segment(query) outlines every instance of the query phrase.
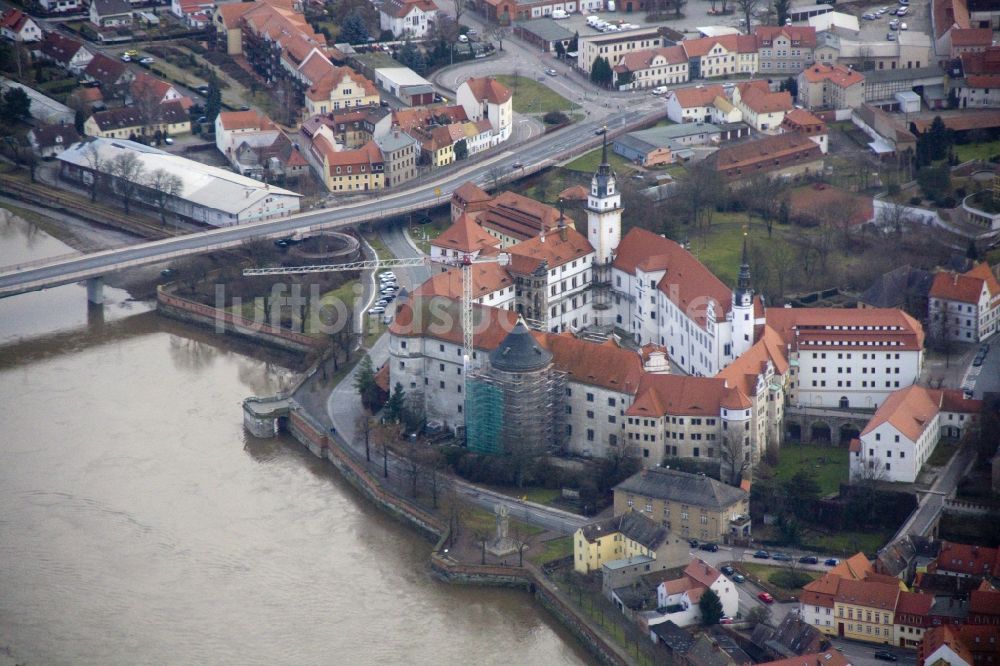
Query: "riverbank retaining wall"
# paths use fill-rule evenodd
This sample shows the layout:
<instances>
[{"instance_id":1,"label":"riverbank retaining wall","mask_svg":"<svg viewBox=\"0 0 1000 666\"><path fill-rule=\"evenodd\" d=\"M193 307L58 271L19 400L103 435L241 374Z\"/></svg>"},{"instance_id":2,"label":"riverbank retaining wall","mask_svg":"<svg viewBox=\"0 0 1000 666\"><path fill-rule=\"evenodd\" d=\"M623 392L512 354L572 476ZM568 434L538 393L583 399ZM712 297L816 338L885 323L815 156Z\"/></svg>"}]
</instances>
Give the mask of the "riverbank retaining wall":
<instances>
[{"instance_id":1,"label":"riverbank retaining wall","mask_svg":"<svg viewBox=\"0 0 1000 666\"><path fill-rule=\"evenodd\" d=\"M324 346L323 341L303 334L247 319L222 310L180 297L169 292L169 287L159 286L157 290L157 310L164 315L201 326L211 328L216 331L245 338L287 351L302 353L316 352Z\"/></svg>"},{"instance_id":2,"label":"riverbank retaining wall","mask_svg":"<svg viewBox=\"0 0 1000 666\"><path fill-rule=\"evenodd\" d=\"M285 424L288 432L315 455L329 460L350 483L375 504L398 519L415 527L425 536L437 542L431 557L431 567L437 577L449 583L520 588L528 591L550 612L557 618L603 663L616 666L634 663L626 652L610 638L603 635L564 598L556 586L536 567L530 563L519 567L505 567L459 563L442 554L443 545L448 537L448 528L439 518L386 491L377 479L359 463L309 415L299 405L292 403Z\"/></svg>"}]
</instances>

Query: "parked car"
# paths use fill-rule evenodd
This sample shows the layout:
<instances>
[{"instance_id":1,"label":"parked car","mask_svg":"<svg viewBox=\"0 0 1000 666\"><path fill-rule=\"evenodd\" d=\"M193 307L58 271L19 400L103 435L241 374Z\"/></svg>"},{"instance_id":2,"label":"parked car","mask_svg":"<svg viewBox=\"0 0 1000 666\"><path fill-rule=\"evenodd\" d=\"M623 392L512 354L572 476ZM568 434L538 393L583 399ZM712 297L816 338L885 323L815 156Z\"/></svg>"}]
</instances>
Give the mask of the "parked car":
<instances>
[{"instance_id":1,"label":"parked car","mask_svg":"<svg viewBox=\"0 0 1000 666\"><path fill-rule=\"evenodd\" d=\"M740 584L744 583L746 579L741 573L735 573L731 576L731 580L735 583Z\"/></svg>"},{"instance_id":2,"label":"parked car","mask_svg":"<svg viewBox=\"0 0 1000 666\"><path fill-rule=\"evenodd\" d=\"M651 91L653 95L662 95L668 92L668 86L657 86Z\"/></svg>"},{"instance_id":3,"label":"parked car","mask_svg":"<svg viewBox=\"0 0 1000 666\"><path fill-rule=\"evenodd\" d=\"M983 365L986 356L980 353L974 359L972 365L975 367L979 367Z\"/></svg>"},{"instance_id":4,"label":"parked car","mask_svg":"<svg viewBox=\"0 0 1000 666\"><path fill-rule=\"evenodd\" d=\"M726 565L720 568L720 572L727 576L731 576L735 573L735 569L732 566Z\"/></svg>"},{"instance_id":5,"label":"parked car","mask_svg":"<svg viewBox=\"0 0 1000 666\"><path fill-rule=\"evenodd\" d=\"M708 542L702 544L699 546L700 550L711 552L718 552L719 548L717 544L712 542Z\"/></svg>"},{"instance_id":6,"label":"parked car","mask_svg":"<svg viewBox=\"0 0 1000 666\"><path fill-rule=\"evenodd\" d=\"M699 547L699 543L700 543L698 539L689 539L688 543L689 543L690 547L695 548Z\"/></svg>"},{"instance_id":7,"label":"parked car","mask_svg":"<svg viewBox=\"0 0 1000 666\"><path fill-rule=\"evenodd\" d=\"M908 26L906 22L901 22L899 25L899 29L900 31L904 31L908 30Z\"/></svg>"},{"instance_id":8,"label":"parked car","mask_svg":"<svg viewBox=\"0 0 1000 666\"><path fill-rule=\"evenodd\" d=\"M814 556L801 556L798 561L799 563L808 564L818 564L818 558Z\"/></svg>"},{"instance_id":9,"label":"parked car","mask_svg":"<svg viewBox=\"0 0 1000 666\"><path fill-rule=\"evenodd\" d=\"M735 620L731 617L727 617L723 616L725 617L720 618L719 623L721 625L729 625L734 624Z\"/></svg>"},{"instance_id":10,"label":"parked car","mask_svg":"<svg viewBox=\"0 0 1000 666\"><path fill-rule=\"evenodd\" d=\"M777 561L788 562L792 561L793 558L787 554L778 552L771 554L771 559Z\"/></svg>"},{"instance_id":11,"label":"parked car","mask_svg":"<svg viewBox=\"0 0 1000 666\"><path fill-rule=\"evenodd\" d=\"M554 77L558 75L558 71L553 68L546 68L545 70L545 74L549 75Z\"/></svg>"},{"instance_id":12,"label":"parked car","mask_svg":"<svg viewBox=\"0 0 1000 666\"><path fill-rule=\"evenodd\" d=\"M890 32L886 34L886 40L889 41L895 41L896 37L895 33L891 32Z\"/></svg>"},{"instance_id":13,"label":"parked car","mask_svg":"<svg viewBox=\"0 0 1000 666\"><path fill-rule=\"evenodd\" d=\"M761 592L756 596L759 600L766 604L773 604L774 600L773 596L767 592Z\"/></svg>"},{"instance_id":14,"label":"parked car","mask_svg":"<svg viewBox=\"0 0 1000 666\"><path fill-rule=\"evenodd\" d=\"M897 30L899 25L899 23L898 19L894 19L889 22L889 26L891 30Z\"/></svg>"},{"instance_id":15,"label":"parked car","mask_svg":"<svg viewBox=\"0 0 1000 666\"><path fill-rule=\"evenodd\" d=\"M173 145L175 141L172 137L165 137L163 140L164 144L169 145Z\"/></svg>"},{"instance_id":16,"label":"parked car","mask_svg":"<svg viewBox=\"0 0 1000 666\"><path fill-rule=\"evenodd\" d=\"M769 559L770 555L767 551L763 550L757 550L753 555L754 558L759 559Z\"/></svg>"},{"instance_id":17,"label":"parked car","mask_svg":"<svg viewBox=\"0 0 1000 666\"><path fill-rule=\"evenodd\" d=\"M836 558L830 558L825 560L824 564L827 566L835 566L839 564L839 560Z\"/></svg>"},{"instance_id":18,"label":"parked car","mask_svg":"<svg viewBox=\"0 0 1000 666\"><path fill-rule=\"evenodd\" d=\"M372 316L379 315L383 314L385 312L385 308L381 306L376 306L369 309L368 314Z\"/></svg>"},{"instance_id":19,"label":"parked car","mask_svg":"<svg viewBox=\"0 0 1000 666\"><path fill-rule=\"evenodd\" d=\"M126 53L121 55L121 60L122 62L126 62L126 63L131 61L131 56L130 56Z\"/></svg>"},{"instance_id":20,"label":"parked car","mask_svg":"<svg viewBox=\"0 0 1000 666\"><path fill-rule=\"evenodd\" d=\"M886 650L876 650L873 656L877 659L886 661L890 661L894 662L898 660L898 657L893 653Z\"/></svg>"},{"instance_id":21,"label":"parked car","mask_svg":"<svg viewBox=\"0 0 1000 666\"><path fill-rule=\"evenodd\" d=\"M140 64L145 65L150 65L154 63L155 59L152 57L147 56L140 59Z\"/></svg>"}]
</instances>

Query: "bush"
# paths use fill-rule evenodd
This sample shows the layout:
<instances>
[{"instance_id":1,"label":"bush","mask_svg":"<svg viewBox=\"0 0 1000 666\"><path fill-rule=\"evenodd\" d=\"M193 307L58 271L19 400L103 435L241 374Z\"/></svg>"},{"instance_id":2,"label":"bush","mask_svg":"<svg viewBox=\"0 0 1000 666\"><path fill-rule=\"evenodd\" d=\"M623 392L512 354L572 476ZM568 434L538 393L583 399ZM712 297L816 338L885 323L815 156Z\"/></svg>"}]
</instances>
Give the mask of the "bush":
<instances>
[{"instance_id":1,"label":"bush","mask_svg":"<svg viewBox=\"0 0 1000 666\"><path fill-rule=\"evenodd\" d=\"M914 196L909 199L909 204L913 206L919 206L922 202L922 198L918 196Z\"/></svg>"},{"instance_id":2,"label":"bush","mask_svg":"<svg viewBox=\"0 0 1000 666\"><path fill-rule=\"evenodd\" d=\"M896 183L890 183L887 188L887 193L891 196L895 196L899 194L901 190L900 184Z\"/></svg>"},{"instance_id":3,"label":"bush","mask_svg":"<svg viewBox=\"0 0 1000 666\"><path fill-rule=\"evenodd\" d=\"M800 588L812 580L811 576L801 571L791 570L783 570L772 573L769 577L770 582L779 587L791 590Z\"/></svg>"},{"instance_id":4,"label":"bush","mask_svg":"<svg viewBox=\"0 0 1000 666\"><path fill-rule=\"evenodd\" d=\"M565 113L555 110L547 113L543 116L543 120L546 124L553 125L565 124L569 122L569 118Z\"/></svg>"}]
</instances>

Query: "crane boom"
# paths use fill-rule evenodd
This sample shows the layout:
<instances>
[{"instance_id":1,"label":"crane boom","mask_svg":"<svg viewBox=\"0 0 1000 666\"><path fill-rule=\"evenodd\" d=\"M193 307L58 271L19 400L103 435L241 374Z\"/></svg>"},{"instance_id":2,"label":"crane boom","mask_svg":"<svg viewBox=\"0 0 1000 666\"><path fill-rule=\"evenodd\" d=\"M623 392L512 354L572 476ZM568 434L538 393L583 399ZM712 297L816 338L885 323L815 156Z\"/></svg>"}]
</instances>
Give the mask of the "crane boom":
<instances>
[{"instance_id":1,"label":"crane boom","mask_svg":"<svg viewBox=\"0 0 1000 666\"><path fill-rule=\"evenodd\" d=\"M428 257L414 257L416 258L384 259L369 260L331 265L309 265L289 267L269 267L244 269L243 276L252 276L315 273L372 270L386 268L420 267L427 265L430 261Z\"/></svg>"}]
</instances>

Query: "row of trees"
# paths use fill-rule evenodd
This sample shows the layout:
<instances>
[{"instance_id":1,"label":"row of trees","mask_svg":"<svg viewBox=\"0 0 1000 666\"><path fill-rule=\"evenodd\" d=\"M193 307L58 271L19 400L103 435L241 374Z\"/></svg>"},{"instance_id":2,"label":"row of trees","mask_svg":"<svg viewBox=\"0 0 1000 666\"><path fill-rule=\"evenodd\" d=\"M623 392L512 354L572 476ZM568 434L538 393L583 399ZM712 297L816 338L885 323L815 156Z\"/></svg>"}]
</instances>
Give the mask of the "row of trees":
<instances>
[{"instance_id":1,"label":"row of trees","mask_svg":"<svg viewBox=\"0 0 1000 666\"><path fill-rule=\"evenodd\" d=\"M159 168L147 173L144 165L136 153L130 151L121 153L109 160L104 159L91 142L84 150L84 154L92 173L89 185L91 201L96 202L101 188L105 184L110 191L119 197L126 213L131 212L131 205L138 199L138 195L142 190L147 190L152 201L159 211L162 225L166 225L166 207L171 198L178 196L183 192L183 180L178 176Z\"/></svg>"}]
</instances>

